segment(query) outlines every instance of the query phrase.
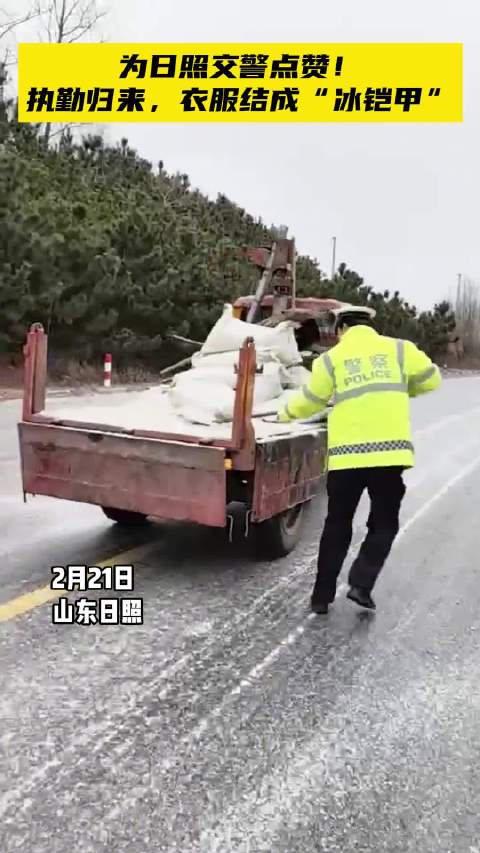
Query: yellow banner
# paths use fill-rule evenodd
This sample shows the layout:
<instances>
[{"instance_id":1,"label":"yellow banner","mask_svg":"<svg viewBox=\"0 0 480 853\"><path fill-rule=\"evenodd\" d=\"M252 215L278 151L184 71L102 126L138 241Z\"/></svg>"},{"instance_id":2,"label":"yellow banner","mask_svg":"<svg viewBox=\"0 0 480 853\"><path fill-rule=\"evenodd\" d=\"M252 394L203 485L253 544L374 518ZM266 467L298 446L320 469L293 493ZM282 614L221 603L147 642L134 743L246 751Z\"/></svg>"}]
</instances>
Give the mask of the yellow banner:
<instances>
[{"instance_id":1,"label":"yellow banner","mask_svg":"<svg viewBox=\"0 0 480 853\"><path fill-rule=\"evenodd\" d=\"M20 44L19 49L19 121L24 122L84 123L127 122L462 122L462 44L310 44L223 44Z\"/></svg>"}]
</instances>

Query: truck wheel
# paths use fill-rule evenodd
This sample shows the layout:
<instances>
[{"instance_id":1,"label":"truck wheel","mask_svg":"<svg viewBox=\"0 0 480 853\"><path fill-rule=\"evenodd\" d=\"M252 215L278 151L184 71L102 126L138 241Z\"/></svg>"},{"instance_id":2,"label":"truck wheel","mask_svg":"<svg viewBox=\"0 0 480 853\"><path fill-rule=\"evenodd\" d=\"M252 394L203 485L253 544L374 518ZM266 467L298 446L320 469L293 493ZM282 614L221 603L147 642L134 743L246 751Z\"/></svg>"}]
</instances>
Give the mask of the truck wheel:
<instances>
[{"instance_id":1,"label":"truck wheel","mask_svg":"<svg viewBox=\"0 0 480 853\"><path fill-rule=\"evenodd\" d=\"M133 526L145 524L147 520L147 516L141 513L116 508L102 507L102 509L107 518L123 526Z\"/></svg>"},{"instance_id":2,"label":"truck wheel","mask_svg":"<svg viewBox=\"0 0 480 853\"><path fill-rule=\"evenodd\" d=\"M305 516L305 504L302 503L268 520L257 525L255 533L256 545L264 557L271 559L276 559L286 556L292 552L300 540Z\"/></svg>"}]
</instances>

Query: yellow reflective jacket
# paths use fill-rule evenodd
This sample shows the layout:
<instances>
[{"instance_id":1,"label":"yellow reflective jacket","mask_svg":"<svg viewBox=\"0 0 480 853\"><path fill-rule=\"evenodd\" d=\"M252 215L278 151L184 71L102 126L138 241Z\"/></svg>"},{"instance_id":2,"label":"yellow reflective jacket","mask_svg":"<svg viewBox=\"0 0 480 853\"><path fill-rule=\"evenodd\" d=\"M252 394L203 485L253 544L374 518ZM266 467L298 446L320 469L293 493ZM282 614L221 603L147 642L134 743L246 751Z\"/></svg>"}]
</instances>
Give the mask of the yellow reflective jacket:
<instances>
[{"instance_id":1,"label":"yellow reflective jacket","mask_svg":"<svg viewBox=\"0 0 480 853\"><path fill-rule=\"evenodd\" d=\"M413 467L414 451L411 434L409 398L434 390L441 384L441 376L438 367L410 341L404 341L382 336L369 327L358 325L347 330L338 344L314 361L310 381L279 410L279 419L284 422L296 419L305 419L324 410L333 397L333 406L328 423L328 470L390 466Z\"/></svg>"}]
</instances>

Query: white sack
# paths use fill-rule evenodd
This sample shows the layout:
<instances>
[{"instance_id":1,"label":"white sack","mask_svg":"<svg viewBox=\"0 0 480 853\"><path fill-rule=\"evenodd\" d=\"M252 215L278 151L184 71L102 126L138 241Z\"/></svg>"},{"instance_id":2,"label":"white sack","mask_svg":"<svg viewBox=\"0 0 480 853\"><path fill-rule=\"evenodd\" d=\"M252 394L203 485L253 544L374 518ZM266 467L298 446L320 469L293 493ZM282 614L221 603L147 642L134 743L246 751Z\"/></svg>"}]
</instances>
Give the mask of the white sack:
<instances>
[{"instance_id":1,"label":"white sack","mask_svg":"<svg viewBox=\"0 0 480 853\"><path fill-rule=\"evenodd\" d=\"M225 305L223 314L212 329L200 351L200 357L210 354L237 351L241 348L247 337L253 337L257 351L266 351L274 355L284 364L291 365L300 363L301 359L294 333L294 325L290 322L284 322L273 328L248 323L232 317L232 305Z\"/></svg>"},{"instance_id":2,"label":"white sack","mask_svg":"<svg viewBox=\"0 0 480 853\"><path fill-rule=\"evenodd\" d=\"M206 394L211 385L223 384L234 390L238 380L238 374L230 367L213 366L207 368L202 366L180 373L173 379L172 386L181 390L190 388L193 383L202 384ZM254 393L258 398L273 397L281 394L284 386L283 381L285 369L280 364L274 363L267 363L262 367L262 372L255 375Z\"/></svg>"},{"instance_id":3,"label":"white sack","mask_svg":"<svg viewBox=\"0 0 480 853\"><path fill-rule=\"evenodd\" d=\"M180 374L174 379L169 394L170 402L175 411L191 423L210 424L232 421L233 417L235 394L238 376L235 371L239 361L239 351L247 337L252 337L255 341L258 366L263 366L263 373L256 374L254 388L253 415L257 416L275 411L284 389L298 388L308 380L309 372L302 367L300 354L295 340L293 324L286 322L272 328L254 325L235 319L230 305L226 305L222 316L213 327L202 348L192 359L192 369Z\"/></svg>"},{"instance_id":4,"label":"white sack","mask_svg":"<svg viewBox=\"0 0 480 853\"><path fill-rule=\"evenodd\" d=\"M204 381L223 382L230 387L235 388L237 383L238 375L235 369L236 365L232 362L231 364L223 364L216 361L217 356L207 356L193 369L177 375L177 381L182 382L181 376L194 376L197 381ZM278 362L268 362L262 365L257 365L262 367L262 373L256 374L256 378L268 376L272 383L275 382L280 391L285 386L284 381L292 381L288 379L288 371Z\"/></svg>"},{"instance_id":5,"label":"white sack","mask_svg":"<svg viewBox=\"0 0 480 853\"><path fill-rule=\"evenodd\" d=\"M237 376L233 365L211 365L207 367L202 364L200 367L177 374L172 383L173 386L182 389L186 383L188 387L192 381L203 383L223 384L233 389L237 386Z\"/></svg>"},{"instance_id":6,"label":"white sack","mask_svg":"<svg viewBox=\"0 0 480 853\"><path fill-rule=\"evenodd\" d=\"M225 352L208 354L204 354L200 351L194 354L191 361L193 367L197 369L220 367L231 367L233 371L234 366L238 367L239 361L239 350L236 349L229 352ZM257 366L273 363L278 364L282 363L275 354L266 350L256 350L256 358Z\"/></svg>"},{"instance_id":7,"label":"white sack","mask_svg":"<svg viewBox=\"0 0 480 853\"><path fill-rule=\"evenodd\" d=\"M310 371L302 365L297 365L287 368L282 366L281 377L281 384L284 389L297 389L302 387L303 385L308 384L311 378L311 371Z\"/></svg>"},{"instance_id":8,"label":"white sack","mask_svg":"<svg viewBox=\"0 0 480 853\"><path fill-rule=\"evenodd\" d=\"M180 414L186 420L194 424L202 424L209 425L227 420L232 420L234 403L234 391L225 384L219 383L210 383L205 388L205 383L196 381L190 377L190 379L172 387L169 393L169 397L172 408ZM225 412L230 412L230 418L224 416Z\"/></svg>"},{"instance_id":9,"label":"white sack","mask_svg":"<svg viewBox=\"0 0 480 853\"><path fill-rule=\"evenodd\" d=\"M233 419L235 396L234 386L238 377L234 377L234 383L218 375L214 377L210 375L212 371L203 371L199 369L193 369L177 376L169 392L170 401L174 409L186 419L194 423L208 424L229 421ZM253 406L255 407L282 394L282 387L280 379L280 370L278 365L266 365L264 374L258 374L255 378Z\"/></svg>"}]
</instances>

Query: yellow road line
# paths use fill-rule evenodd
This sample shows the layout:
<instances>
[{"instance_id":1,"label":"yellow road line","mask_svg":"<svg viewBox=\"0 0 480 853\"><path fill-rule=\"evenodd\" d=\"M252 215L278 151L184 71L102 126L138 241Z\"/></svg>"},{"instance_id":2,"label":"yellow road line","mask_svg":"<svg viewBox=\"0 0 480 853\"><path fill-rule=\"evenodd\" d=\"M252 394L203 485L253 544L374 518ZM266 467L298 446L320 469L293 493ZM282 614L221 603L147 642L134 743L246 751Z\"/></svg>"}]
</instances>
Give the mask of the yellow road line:
<instances>
[{"instance_id":1,"label":"yellow road line","mask_svg":"<svg viewBox=\"0 0 480 853\"><path fill-rule=\"evenodd\" d=\"M63 595L62 591L58 590L53 590L48 586L44 586L10 600L4 604L0 604L0 623L10 620L50 601L57 599ZM157 542L150 542L145 544L121 553L101 562L94 564L101 568L121 564L128 565L133 564L133 561L140 558L154 548Z\"/></svg>"}]
</instances>

